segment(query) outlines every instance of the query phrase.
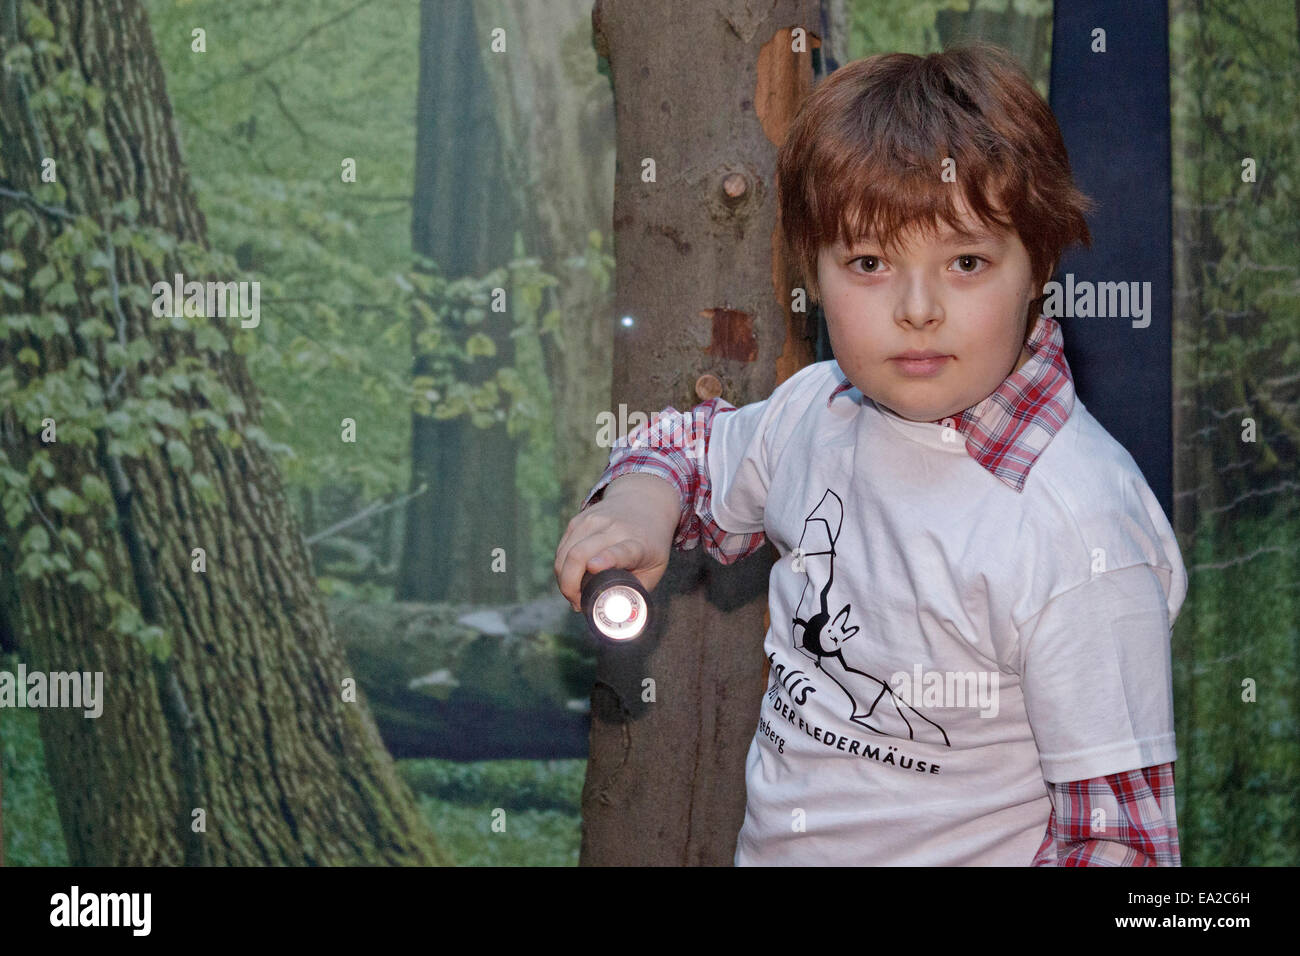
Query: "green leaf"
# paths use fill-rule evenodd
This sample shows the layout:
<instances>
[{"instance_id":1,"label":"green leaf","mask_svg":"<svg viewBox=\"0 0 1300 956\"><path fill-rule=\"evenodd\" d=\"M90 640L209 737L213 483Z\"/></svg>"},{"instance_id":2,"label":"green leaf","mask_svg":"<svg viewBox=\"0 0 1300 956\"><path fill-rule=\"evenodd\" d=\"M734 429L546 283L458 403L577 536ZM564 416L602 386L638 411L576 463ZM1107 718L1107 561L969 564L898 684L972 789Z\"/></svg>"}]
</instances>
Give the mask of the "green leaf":
<instances>
[{"instance_id":1,"label":"green leaf","mask_svg":"<svg viewBox=\"0 0 1300 956\"><path fill-rule=\"evenodd\" d=\"M77 326L78 335L86 339L105 337L113 334L113 330L105 322L98 318L91 318L80 322Z\"/></svg>"},{"instance_id":2,"label":"green leaf","mask_svg":"<svg viewBox=\"0 0 1300 956\"><path fill-rule=\"evenodd\" d=\"M195 343L198 348L219 353L229 351L229 345L224 335L216 327L209 325L204 325L195 332Z\"/></svg>"},{"instance_id":3,"label":"green leaf","mask_svg":"<svg viewBox=\"0 0 1300 956\"><path fill-rule=\"evenodd\" d=\"M51 508L69 514L78 514L85 513L88 509L84 500L67 488L62 486L56 486L46 491L46 500Z\"/></svg>"},{"instance_id":4,"label":"green leaf","mask_svg":"<svg viewBox=\"0 0 1300 956\"><path fill-rule=\"evenodd\" d=\"M161 662L167 660L171 652L170 641L162 628L156 625L150 625L139 630L136 635L141 644L155 659Z\"/></svg>"},{"instance_id":5,"label":"green leaf","mask_svg":"<svg viewBox=\"0 0 1300 956\"><path fill-rule=\"evenodd\" d=\"M219 497L211 482L205 475L200 472L195 472L190 477L191 485L200 499L208 504L214 504L218 501Z\"/></svg>"},{"instance_id":6,"label":"green leaf","mask_svg":"<svg viewBox=\"0 0 1300 956\"><path fill-rule=\"evenodd\" d=\"M52 305L69 305L76 304L78 300L75 287L72 283L65 280L58 283L43 297L46 303Z\"/></svg>"},{"instance_id":7,"label":"green leaf","mask_svg":"<svg viewBox=\"0 0 1300 956\"><path fill-rule=\"evenodd\" d=\"M30 281L31 287L38 290L45 289L54 283L57 279L57 272L52 264L47 263L40 268L32 277Z\"/></svg>"},{"instance_id":8,"label":"green leaf","mask_svg":"<svg viewBox=\"0 0 1300 956\"><path fill-rule=\"evenodd\" d=\"M22 538L21 549L27 552L45 552L49 550L50 538L43 525L33 525Z\"/></svg>"},{"instance_id":9,"label":"green leaf","mask_svg":"<svg viewBox=\"0 0 1300 956\"><path fill-rule=\"evenodd\" d=\"M96 475L87 473L82 476L81 488L82 496L87 502L96 503L107 503L112 500L110 488L106 482Z\"/></svg>"},{"instance_id":10,"label":"green leaf","mask_svg":"<svg viewBox=\"0 0 1300 956\"><path fill-rule=\"evenodd\" d=\"M102 130L97 127L89 127L86 132L86 141L91 148L98 152L105 153L109 151L109 144Z\"/></svg>"},{"instance_id":11,"label":"green leaf","mask_svg":"<svg viewBox=\"0 0 1300 956\"><path fill-rule=\"evenodd\" d=\"M123 434L127 432L133 424L130 415L125 411L120 408L108 414L105 418L105 425L111 429L114 433Z\"/></svg>"},{"instance_id":12,"label":"green leaf","mask_svg":"<svg viewBox=\"0 0 1300 956\"><path fill-rule=\"evenodd\" d=\"M40 358L37 352L30 347L24 347L19 352L17 357L19 362L35 366L40 364Z\"/></svg>"},{"instance_id":13,"label":"green leaf","mask_svg":"<svg viewBox=\"0 0 1300 956\"><path fill-rule=\"evenodd\" d=\"M139 211L139 201L134 197L128 197L111 206L111 210L114 216L124 218L130 221L134 221L138 219Z\"/></svg>"},{"instance_id":14,"label":"green leaf","mask_svg":"<svg viewBox=\"0 0 1300 956\"><path fill-rule=\"evenodd\" d=\"M167 442L166 447L169 460L173 468L182 471L190 471L193 467L193 460L192 455L186 444L173 438Z\"/></svg>"},{"instance_id":15,"label":"green leaf","mask_svg":"<svg viewBox=\"0 0 1300 956\"><path fill-rule=\"evenodd\" d=\"M26 23L26 35L33 39L53 40L56 36L54 25L50 20L34 8L28 7L26 11L28 15Z\"/></svg>"},{"instance_id":16,"label":"green leaf","mask_svg":"<svg viewBox=\"0 0 1300 956\"><path fill-rule=\"evenodd\" d=\"M74 572L68 576L68 580L76 584L79 584L89 591L96 592L100 589L100 581L99 577L90 571L82 569Z\"/></svg>"},{"instance_id":17,"label":"green leaf","mask_svg":"<svg viewBox=\"0 0 1300 956\"><path fill-rule=\"evenodd\" d=\"M481 355L487 357L496 356L496 346L492 339L484 333L479 332L470 336L466 342L466 354L471 358Z\"/></svg>"},{"instance_id":18,"label":"green leaf","mask_svg":"<svg viewBox=\"0 0 1300 956\"><path fill-rule=\"evenodd\" d=\"M19 569L19 575L33 580L41 577L53 564L46 554L38 552L27 553Z\"/></svg>"},{"instance_id":19,"label":"green leaf","mask_svg":"<svg viewBox=\"0 0 1300 956\"><path fill-rule=\"evenodd\" d=\"M84 555L86 563L94 573L100 577L107 577L107 568L103 557L99 551L93 548L87 550Z\"/></svg>"}]
</instances>

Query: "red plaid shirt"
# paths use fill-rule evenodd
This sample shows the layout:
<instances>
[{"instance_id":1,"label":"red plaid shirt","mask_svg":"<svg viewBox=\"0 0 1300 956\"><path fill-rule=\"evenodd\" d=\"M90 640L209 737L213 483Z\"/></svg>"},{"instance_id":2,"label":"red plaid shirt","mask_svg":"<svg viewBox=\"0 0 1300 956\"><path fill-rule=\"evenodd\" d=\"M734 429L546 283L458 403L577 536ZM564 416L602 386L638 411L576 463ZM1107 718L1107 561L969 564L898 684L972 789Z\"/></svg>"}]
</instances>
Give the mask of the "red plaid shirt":
<instances>
[{"instance_id":1,"label":"red plaid shirt","mask_svg":"<svg viewBox=\"0 0 1300 956\"><path fill-rule=\"evenodd\" d=\"M1172 762L1083 780L1047 784L1052 807L1043 841L1030 865L1180 866ZM1040 317L1026 345L1031 357L984 400L952 417L934 423L952 427L966 439L966 449L974 460L1019 493L1036 459L1072 412L1075 392L1071 373L1064 356L1060 324L1050 317ZM601 497L607 483L629 472L649 472L670 481L681 495L681 515L672 544L683 551L702 544L706 552L725 565L742 559L764 545L765 533L728 533L713 521L706 456L713 417L736 408L722 398L713 398L682 414L670 406L617 442L605 471L582 504L583 510ZM827 397L828 406L840 394L851 394L855 388L846 375ZM1101 809L1100 824L1094 829L1093 816Z\"/></svg>"}]
</instances>

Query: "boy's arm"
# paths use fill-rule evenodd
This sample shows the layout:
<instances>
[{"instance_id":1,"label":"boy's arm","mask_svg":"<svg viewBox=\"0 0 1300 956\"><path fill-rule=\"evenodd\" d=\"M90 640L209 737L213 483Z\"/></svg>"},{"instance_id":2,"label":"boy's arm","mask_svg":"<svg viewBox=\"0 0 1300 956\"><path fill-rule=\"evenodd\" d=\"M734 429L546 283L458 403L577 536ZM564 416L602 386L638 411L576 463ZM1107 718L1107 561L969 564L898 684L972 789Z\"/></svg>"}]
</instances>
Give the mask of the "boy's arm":
<instances>
[{"instance_id":1,"label":"boy's arm","mask_svg":"<svg viewBox=\"0 0 1300 956\"><path fill-rule=\"evenodd\" d=\"M1053 806L1048 828L1032 865L1180 865L1173 788L1174 733L1173 728L1169 597L1155 566L1137 565L1092 575L1091 579L1056 597L1022 626L1019 665L1026 708Z\"/></svg>"},{"instance_id":2,"label":"boy's arm","mask_svg":"<svg viewBox=\"0 0 1300 956\"><path fill-rule=\"evenodd\" d=\"M1031 865L1042 866L1181 866L1175 808L1173 762L1079 781L1050 784L1050 795L1053 806L1045 837ZM1093 819L1098 809L1103 813Z\"/></svg>"},{"instance_id":3,"label":"boy's arm","mask_svg":"<svg viewBox=\"0 0 1300 956\"><path fill-rule=\"evenodd\" d=\"M676 487L681 501L681 513L672 546L680 550L689 550L702 543L706 552L723 564L731 564L744 558L760 547L766 539L763 530L733 533L725 531L718 525L713 513L713 488L707 465L707 452L717 418L725 413L737 413L737 408L718 396L705 401L683 414L670 406L657 414L651 422L638 426L613 448L607 468L580 507L580 511L603 497L605 487L615 479L631 472L644 472L657 475ZM757 419L746 405L745 420Z\"/></svg>"}]
</instances>

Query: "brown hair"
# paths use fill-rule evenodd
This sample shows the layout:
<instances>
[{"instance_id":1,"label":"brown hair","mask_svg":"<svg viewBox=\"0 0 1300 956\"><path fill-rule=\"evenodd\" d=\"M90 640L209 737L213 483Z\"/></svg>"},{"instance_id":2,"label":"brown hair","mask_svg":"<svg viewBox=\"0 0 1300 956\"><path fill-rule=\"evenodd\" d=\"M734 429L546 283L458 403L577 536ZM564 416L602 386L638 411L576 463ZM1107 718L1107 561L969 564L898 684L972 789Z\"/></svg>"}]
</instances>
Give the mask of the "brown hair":
<instances>
[{"instance_id":1,"label":"brown hair","mask_svg":"<svg viewBox=\"0 0 1300 956\"><path fill-rule=\"evenodd\" d=\"M777 154L778 215L789 261L802 273L813 302L820 301L816 262L822 246L871 234L887 247L896 245L899 233L913 226L933 235L940 219L955 229L961 228L953 185L941 179L942 161L951 156L970 211L986 227L1014 229L1029 253L1036 289L1049 280L1063 250L1073 242L1092 245L1084 215L1096 204L1074 186L1064 142L1052 112L1009 52L978 39L925 57L902 53L882 54L854 61L834 71L805 99ZM1031 320L1042 306L1042 294L1031 302Z\"/></svg>"}]
</instances>

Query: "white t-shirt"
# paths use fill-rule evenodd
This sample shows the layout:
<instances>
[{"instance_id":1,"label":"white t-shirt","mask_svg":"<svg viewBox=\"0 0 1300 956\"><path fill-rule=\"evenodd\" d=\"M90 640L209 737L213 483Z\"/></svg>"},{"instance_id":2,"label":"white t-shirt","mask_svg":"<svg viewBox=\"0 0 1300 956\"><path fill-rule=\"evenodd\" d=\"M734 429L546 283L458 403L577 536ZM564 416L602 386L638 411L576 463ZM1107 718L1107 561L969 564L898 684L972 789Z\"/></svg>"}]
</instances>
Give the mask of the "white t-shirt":
<instances>
[{"instance_id":1,"label":"white t-shirt","mask_svg":"<svg viewBox=\"0 0 1300 956\"><path fill-rule=\"evenodd\" d=\"M1019 494L977 463L954 430L900 418L853 390L826 403L843 373L833 359L803 368L764 400L716 415L707 454L714 520L728 533L764 531L781 555L770 575L769 684L746 760L747 807L735 854L736 865L1029 865L1044 836L1051 808L1046 781L1079 780L1175 760L1169 633L1186 593L1186 573L1168 520L1129 453L1096 422L1077 397L1066 425L1049 441Z\"/></svg>"}]
</instances>

